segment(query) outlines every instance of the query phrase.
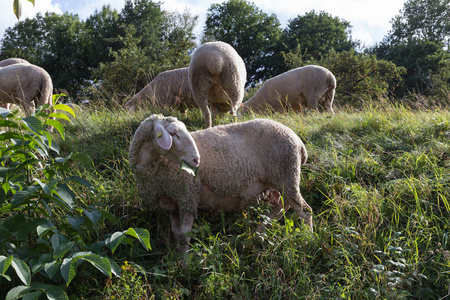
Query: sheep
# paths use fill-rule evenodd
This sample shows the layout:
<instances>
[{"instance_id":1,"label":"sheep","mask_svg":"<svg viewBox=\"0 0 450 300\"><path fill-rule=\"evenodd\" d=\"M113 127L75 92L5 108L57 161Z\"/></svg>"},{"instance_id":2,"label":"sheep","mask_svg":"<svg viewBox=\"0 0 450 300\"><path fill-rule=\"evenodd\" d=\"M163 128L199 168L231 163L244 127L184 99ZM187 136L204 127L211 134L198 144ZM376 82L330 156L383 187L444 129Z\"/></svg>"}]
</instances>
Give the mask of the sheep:
<instances>
[{"instance_id":1,"label":"sheep","mask_svg":"<svg viewBox=\"0 0 450 300\"><path fill-rule=\"evenodd\" d=\"M27 116L31 115L34 111L35 105L33 100L37 98L37 104L40 105L48 104L52 105L52 93L53 85L50 75L43 69L35 65L19 63L0 68L0 103L5 105L9 103L21 105Z\"/></svg>"},{"instance_id":2,"label":"sheep","mask_svg":"<svg viewBox=\"0 0 450 300\"><path fill-rule=\"evenodd\" d=\"M253 96L241 106L241 112L245 113L251 110L255 112L261 112L267 109L274 111L282 112L288 109L298 111L305 107L317 110L319 104L323 106L325 110L334 114L332 107L336 86L336 80L333 74L327 69L323 67L314 65L310 65L294 69L267 80Z\"/></svg>"},{"instance_id":3,"label":"sheep","mask_svg":"<svg viewBox=\"0 0 450 300\"><path fill-rule=\"evenodd\" d=\"M14 64L24 63L25 64L30 64L29 62L23 59L19 58L10 58L0 61L0 68L8 66ZM1 106L11 111L11 110L15 108L15 105L11 103L7 103L5 104L1 104Z\"/></svg>"},{"instance_id":4,"label":"sheep","mask_svg":"<svg viewBox=\"0 0 450 300\"><path fill-rule=\"evenodd\" d=\"M124 108L133 113L137 107L147 102L159 106L164 106L176 109L183 109L193 107L195 107L195 105L189 83L188 76L188 68L182 68L178 69L166 71L159 74L145 87L138 93L125 103Z\"/></svg>"},{"instance_id":5,"label":"sheep","mask_svg":"<svg viewBox=\"0 0 450 300\"><path fill-rule=\"evenodd\" d=\"M20 64L18 63L26 64L30 64L29 62L23 59L19 58L10 58L0 61L0 68L15 64Z\"/></svg>"},{"instance_id":6,"label":"sheep","mask_svg":"<svg viewBox=\"0 0 450 300\"><path fill-rule=\"evenodd\" d=\"M198 211L239 211L251 204L263 199L267 200L273 208L269 218L282 217L283 203L286 210L291 206L312 230L312 210L302 197L299 190L301 164L306 164L307 152L302 140L288 127L269 119L258 119L245 122L221 125L189 133L184 124L173 117L164 117L160 115L152 115L141 123L134 135L129 148L129 163L134 176L140 197L150 210L160 208L170 211L172 231L180 252L184 253L188 250L189 239L186 234L191 231L194 219ZM179 171L181 163L199 171L195 177L184 171ZM262 223L257 230L262 231L265 227ZM280 199L282 194L284 202Z\"/></svg>"},{"instance_id":7,"label":"sheep","mask_svg":"<svg viewBox=\"0 0 450 300\"><path fill-rule=\"evenodd\" d=\"M244 90L246 79L246 70L244 62L232 46L223 42L210 42L202 45L195 50L191 58L189 69L189 81L195 102L202 112L204 117L207 127L211 127L212 121L217 113L231 111L232 115L236 116L237 110L242 102L244 95ZM212 117L211 115L210 107L212 111Z\"/></svg>"}]
</instances>

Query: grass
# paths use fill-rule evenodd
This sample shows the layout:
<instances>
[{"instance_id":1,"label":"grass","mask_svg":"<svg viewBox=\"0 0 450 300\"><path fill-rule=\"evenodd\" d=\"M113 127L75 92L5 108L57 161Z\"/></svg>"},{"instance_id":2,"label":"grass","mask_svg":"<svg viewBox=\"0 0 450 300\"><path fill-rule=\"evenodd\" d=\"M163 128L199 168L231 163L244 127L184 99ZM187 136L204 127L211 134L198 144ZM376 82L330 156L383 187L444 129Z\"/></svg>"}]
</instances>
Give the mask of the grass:
<instances>
[{"instance_id":1,"label":"grass","mask_svg":"<svg viewBox=\"0 0 450 300\"><path fill-rule=\"evenodd\" d=\"M142 120L152 112L144 110L132 115L119 111L98 110L84 111L67 129L67 140L59 143L67 151L87 153L93 160L96 168L88 169L77 167L72 170L92 182L97 188L97 192L89 196L101 201L121 221L119 227L145 227L150 231L152 248L150 252L120 249L115 254L127 268L134 268L130 282L146 282L138 293L159 299L439 299L450 298L450 142L450 113L447 109L413 110L400 105L387 104L358 111L341 111L333 116L317 113L295 114L270 114L269 117L292 128L304 140L309 155L308 162L303 168L300 188L303 196L314 210L314 233L308 232L292 212L288 212L285 219L274 223L273 227L263 234L255 234L253 230L264 217L268 206L252 207L245 212L234 214L199 214L193 229L187 268L181 267L175 253L167 213L148 212L141 205L127 161L128 147L134 131ZM86 287L84 297L105 297L109 299L128 299L119 292L123 279L112 279L104 290L101 283ZM187 124L189 131L204 127L201 114L196 109L183 114L171 111L158 111L166 115L174 115ZM230 116L221 116L216 124L234 122ZM256 117L268 117L256 115L240 118L246 120Z\"/></svg>"}]
</instances>

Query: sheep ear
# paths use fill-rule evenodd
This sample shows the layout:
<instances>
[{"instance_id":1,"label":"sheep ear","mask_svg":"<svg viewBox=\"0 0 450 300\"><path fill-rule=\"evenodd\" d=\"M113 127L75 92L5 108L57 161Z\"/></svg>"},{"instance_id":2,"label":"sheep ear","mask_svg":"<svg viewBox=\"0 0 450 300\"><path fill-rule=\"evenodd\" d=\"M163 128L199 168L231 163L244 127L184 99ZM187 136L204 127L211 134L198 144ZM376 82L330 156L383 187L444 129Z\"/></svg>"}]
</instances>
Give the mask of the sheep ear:
<instances>
[{"instance_id":1,"label":"sheep ear","mask_svg":"<svg viewBox=\"0 0 450 300\"><path fill-rule=\"evenodd\" d=\"M172 144L172 138L170 134L168 132L161 124L157 123L155 126L155 128L156 140L159 146L165 150L169 150L171 148Z\"/></svg>"}]
</instances>

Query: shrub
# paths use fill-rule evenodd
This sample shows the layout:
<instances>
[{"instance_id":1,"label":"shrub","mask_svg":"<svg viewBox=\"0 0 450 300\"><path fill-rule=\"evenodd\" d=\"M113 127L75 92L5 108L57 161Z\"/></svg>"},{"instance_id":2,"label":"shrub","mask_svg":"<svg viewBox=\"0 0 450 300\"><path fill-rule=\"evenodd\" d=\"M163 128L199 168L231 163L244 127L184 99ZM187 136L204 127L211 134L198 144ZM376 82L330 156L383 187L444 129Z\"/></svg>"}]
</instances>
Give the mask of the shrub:
<instances>
[{"instance_id":1,"label":"shrub","mask_svg":"<svg viewBox=\"0 0 450 300\"><path fill-rule=\"evenodd\" d=\"M150 248L148 230L135 228L103 236L100 230L105 221L116 222L116 218L100 205L84 200L89 194L96 193L92 185L85 179L69 174L77 162L91 167L92 163L89 157L81 153L71 153L62 157L59 147L45 127L51 125L64 139L64 127L57 119L71 120L63 113L48 112L49 105L37 108L35 115L23 118L18 116L18 109L12 112L0 108L0 127L5 130L0 136L0 183L0 282L2 289L0 296L10 299L26 298L36 299L43 294L52 299L68 299L68 288L77 275L91 275L95 272L100 272L109 277L113 275L120 276L120 269L117 264L108 254L113 253L119 245L125 242L132 245L131 237L137 238L146 249ZM74 115L72 108L58 103L54 108ZM75 193L76 185L82 186L81 192Z\"/></svg>"}]
</instances>

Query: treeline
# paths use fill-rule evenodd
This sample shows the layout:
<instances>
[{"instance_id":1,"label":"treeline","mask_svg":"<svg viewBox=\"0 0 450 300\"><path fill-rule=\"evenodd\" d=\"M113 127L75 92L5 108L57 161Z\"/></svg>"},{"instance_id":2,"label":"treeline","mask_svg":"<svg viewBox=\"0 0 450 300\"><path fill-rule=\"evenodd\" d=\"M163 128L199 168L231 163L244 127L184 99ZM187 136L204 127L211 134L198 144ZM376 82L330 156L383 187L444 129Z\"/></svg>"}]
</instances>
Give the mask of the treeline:
<instances>
[{"instance_id":1,"label":"treeline","mask_svg":"<svg viewBox=\"0 0 450 300\"><path fill-rule=\"evenodd\" d=\"M450 0L410 0L404 3L404 7L392 21L392 29L380 43L370 48L353 39L351 33L352 26L349 22L324 12L311 11L289 20L286 28L282 28L276 15L263 12L253 2L242 0L233 0L213 5L209 8L201 37L195 37L194 30L198 18L189 12L175 13L162 10L160 3L144 0L126 0L123 9L119 12L106 5L85 20L80 20L78 15L49 13L19 22L16 26L7 29L0 46L0 58L21 57L44 68L51 74L56 88L70 94L73 99L100 98L106 102L116 99L120 102L142 88L159 73L165 70L188 66L191 52L195 49L198 39L201 43L213 40L220 40L231 44L244 59L248 74L248 87L254 86L271 77L293 68L309 64L317 64L327 67L336 75L338 86L336 98L339 103L353 105L380 98L403 97L413 94L450 100L450 13L448 9Z\"/></svg>"}]
</instances>

